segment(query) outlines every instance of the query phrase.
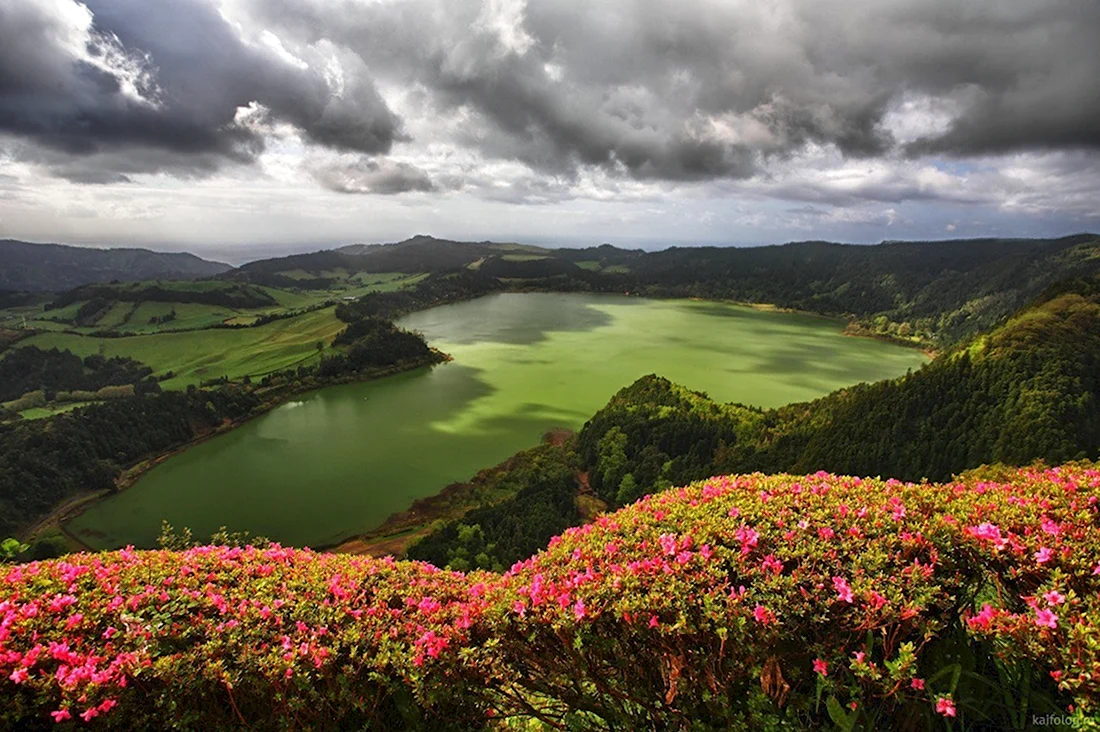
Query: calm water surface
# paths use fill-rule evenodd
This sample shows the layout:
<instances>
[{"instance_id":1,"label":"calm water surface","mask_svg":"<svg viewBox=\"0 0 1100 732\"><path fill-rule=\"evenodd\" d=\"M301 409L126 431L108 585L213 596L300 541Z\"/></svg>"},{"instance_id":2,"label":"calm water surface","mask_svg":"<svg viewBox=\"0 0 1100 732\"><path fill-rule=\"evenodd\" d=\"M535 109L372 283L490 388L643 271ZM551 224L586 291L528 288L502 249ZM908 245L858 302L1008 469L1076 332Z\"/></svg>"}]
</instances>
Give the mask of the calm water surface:
<instances>
[{"instance_id":1,"label":"calm water surface","mask_svg":"<svg viewBox=\"0 0 1100 732\"><path fill-rule=\"evenodd\" d=\"M574 294L502 294L416 313L401 320L402 326L423 331L431 344L455 356L454 362L373 382L333 387L307 394L227 434L196 446L158 465L129 490L93 506L69 525L94 547L153 546L163 518L204 538L223 525L297 545L323 545L371 528L410 504L538 442L542 433L555 426L578 428L620 388L652 372L722 400L768 407L814 398L846 385L899 375L925 362L920 352L878 341L841 336L841 323L809 316L761 312L742 307L703 302L649 300L619 296Z\"/></svg>"}]
</instances>

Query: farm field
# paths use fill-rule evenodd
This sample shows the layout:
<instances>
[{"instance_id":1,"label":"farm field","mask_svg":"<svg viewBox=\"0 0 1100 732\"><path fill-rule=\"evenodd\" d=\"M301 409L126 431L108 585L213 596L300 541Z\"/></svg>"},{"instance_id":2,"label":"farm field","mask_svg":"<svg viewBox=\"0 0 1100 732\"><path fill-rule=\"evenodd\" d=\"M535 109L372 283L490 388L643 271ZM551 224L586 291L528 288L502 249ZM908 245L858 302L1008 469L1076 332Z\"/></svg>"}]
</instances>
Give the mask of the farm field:
<instances>
[{"instance_id":1,"label":"farm field","mask_svg":"<svg viewBox=\"0 0 1100 732\"><path fill-rule=\"evenodd\" d=\"M178 389L223 376L236 379L246 376L259 377L273 371L311 362L319 357L317 342L329 343L344 326L334 315L334 306L253 328L231 329L215 329L109 338L63 333L44 333L21 341L19 346L30 345L45 349L53 348L68 349L81 357L102 352L106 357L127 356L149 365L158 376L171 371L175 375L160 384L164 389Z\"/></svg>"},{"instance_id":2,"label":"farm field","mask_svg":"<svg viewBox=\"0 0 1100 732\"><path fill-rule=\"evenodd\" d=\"M415 285L425 277L427 273L363 272L351 274L343 270L333 270L323 274L339 281L330 288L313 290L290 290L258 285L253 288L270 296L275 302L274 306L248 308L192 302L138 301L117 300L92 319L78 325L73 322L88 300L79 300L48 311L43 304L16 307L0 310L0 327L17 328L26 327L41 331L71 331L85 336L102 331L113 331L143 335L204 329L219 325L251 325L261 317L314 308L333 301L359 297L374 292L391 292ZM216 291L234 284L220 281L198 281L194 282L155 282L160 289L180 292L182 297L187 293ZM292 279L304 281L316 277L303 271L292 271L280 273ZM149 283L125 283L116 287L121 292L131 291Z\"/></svg>"}]
</instances>

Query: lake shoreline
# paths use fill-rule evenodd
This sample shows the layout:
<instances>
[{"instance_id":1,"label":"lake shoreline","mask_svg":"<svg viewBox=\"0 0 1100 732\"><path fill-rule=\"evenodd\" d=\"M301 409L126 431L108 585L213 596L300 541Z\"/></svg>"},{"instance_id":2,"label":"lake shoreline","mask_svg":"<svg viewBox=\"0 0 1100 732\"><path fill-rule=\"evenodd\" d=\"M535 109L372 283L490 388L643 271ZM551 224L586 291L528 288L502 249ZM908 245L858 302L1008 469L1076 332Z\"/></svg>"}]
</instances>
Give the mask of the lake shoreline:
<instances>
[{"instance_id":1,"label":"lake shoreline","mask_svg":"<svg viewBox=\"0 0 1100 732\"><path fill-rule=\"evenodd\" d=\"M140 461L124 469L116 480L114 488L83 492L68 498L46 515L18 535L21 541L29 544L52 529L58 531L81 551L97 551L64 526L96 503L132 487L142 477L159 464L213 438L226 434L288 403L293 397L335 386L373 381L423 368L430 367L453 360L451 356L432 347L430 357L371 371L362 375L345 377L282 392L263 402L255 412L236 420L226 420L219 426L202 433L171 449Z\"/></svg>"},{"instance_id":2,"label":"lake shoreline","mask_svg":"<svg viewBox=\"0 0 1100 732\"><path fill-rule=\"evenodd\" d=\"M83 548L91 548L65 525L104 498L131 487L154 467L213 437L225 434L286 403L297 395L343 384L374 380L452 359L433 347L434 358L361 377L350 377L267 395L260 410L240 420L226 422L166 452L146 459L124 470L118 479L115 490L73 496L24 534L32 539L53 528L58 530L71 542ZM322 551L372 551L372 547L393 543L391 549L400 550L436 520L454 518L448 510L444 516L435 511L419 512L415 510L420 502L438 498L461 499L457 494L447 492L457 486L449 485L414 502L404 510L392 513L372 529L354 532L342 539L315 547ZM841 334L867 336L896 345L914 346L913 342L903 343L865 333L849 333L842 329L844 317L783 308L767 303L752 303L696 297L653 297L645 295L627 295L641 300L706 302L748 308L759 312L806 315L818 320L836 323ZM453 302L437 303L423 310L481 299L486 295L533 293L530 289L508 289L473 298L461 298ZM545 295L606 295L622 297L623 293L539 291ZM464 506L462 513L477 504ZM454 507L445 499L448 508ZM415 518L409 513L420 513Z\"/></svg>"}]
</instances>

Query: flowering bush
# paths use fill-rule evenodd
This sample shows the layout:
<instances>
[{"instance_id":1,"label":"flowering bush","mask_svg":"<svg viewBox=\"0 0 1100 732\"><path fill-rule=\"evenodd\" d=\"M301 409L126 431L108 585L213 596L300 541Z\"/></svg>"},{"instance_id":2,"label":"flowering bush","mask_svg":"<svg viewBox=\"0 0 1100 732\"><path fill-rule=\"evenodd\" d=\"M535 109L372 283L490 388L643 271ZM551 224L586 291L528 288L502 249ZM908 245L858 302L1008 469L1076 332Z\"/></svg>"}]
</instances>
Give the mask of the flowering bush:
<instances>
[{"instance_id":1,"label":"flowering bush","mask_svg":"<svg viewBox=\"0 0 1100 732\"><path fill-rule=\"evenodd\" d=\"M1019 471L998 480L969 479L944 486L830 476L724 476L650 497L555 539L545 551L501 574L443 572L427 564L315 554L306 550L202 547L181 552L114 552L6 567L0 603L0 722L10 727L78 723L199 728L339 726L477 728L525 718L576 728L644 728L893 727L901 723L928 728L956 723L1025 728L1036 714L1072 715L1080 726L1095 726L1100 710L1100 507L1100 471L1084 465Z\"/></svg>"}]
</instances>

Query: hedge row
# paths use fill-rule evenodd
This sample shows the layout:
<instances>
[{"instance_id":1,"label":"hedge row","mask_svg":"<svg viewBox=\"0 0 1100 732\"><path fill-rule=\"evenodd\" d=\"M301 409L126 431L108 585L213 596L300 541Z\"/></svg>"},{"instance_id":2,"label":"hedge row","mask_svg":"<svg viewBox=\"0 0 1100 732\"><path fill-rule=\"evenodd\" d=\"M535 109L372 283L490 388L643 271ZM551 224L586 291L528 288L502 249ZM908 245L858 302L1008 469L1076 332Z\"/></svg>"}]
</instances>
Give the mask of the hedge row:
<instances>
[{"instance_id":1,"label":"hedge row","mask_svg":"<svg viewBox=\"0 0 1100 732\"><path fill-rule=\"evenodd\" d=\"M421 563L351 557L284 548L203 547L180 552L123 550L13 566L0 570L0 725L19 729L90 723L106 727L460 729L538 724L571 729L847 728L1026 727L1049 714L1082 727L1100 726L1100 519L1097 503L1100 472L1086 464L945 484L913 484L821 474L720 477L650 497L555 539L545 551L503 573L452 573Z\"/></svg>"}]
</instances>

